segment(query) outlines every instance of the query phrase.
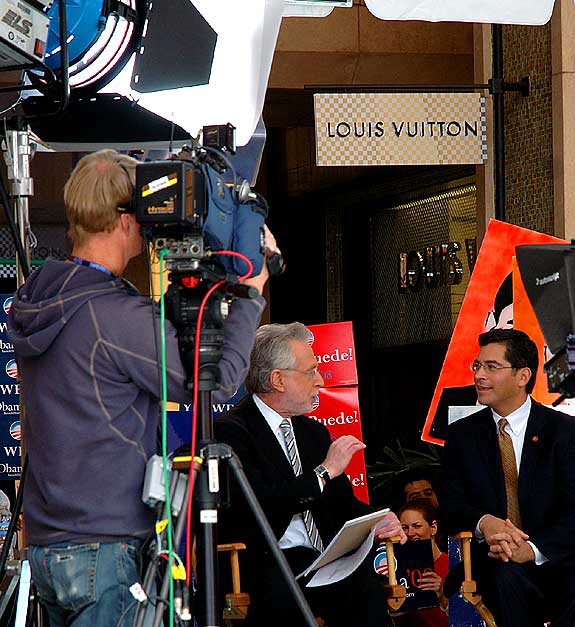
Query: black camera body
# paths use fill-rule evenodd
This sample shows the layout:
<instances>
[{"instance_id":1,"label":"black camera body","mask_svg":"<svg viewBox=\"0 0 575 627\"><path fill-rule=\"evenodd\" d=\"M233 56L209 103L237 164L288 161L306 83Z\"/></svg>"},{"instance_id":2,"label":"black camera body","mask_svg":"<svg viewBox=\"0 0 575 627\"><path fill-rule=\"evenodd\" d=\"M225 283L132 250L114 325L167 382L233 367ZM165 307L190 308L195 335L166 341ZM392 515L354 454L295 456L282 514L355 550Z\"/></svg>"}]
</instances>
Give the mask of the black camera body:
<instances>
[{"instance_id":1,"label":"black camera body","mask_svg":"<svg viewBox=\"0 0 575 627\"><path fill-rule=\"evenodd\" d=\"M253 268L252 275L259 274L264 263L265 249L264 221L267 216L267 205L259 195L247 190L245 182L242 186L226 183L223 173L227 167L221 159L211 157L211 152L194 151L192 159L148 162L139 164L136 168L136 184L134 201L136 218L157 249L167 248L172 268L187 269L216 251L231 251L249 258ZM247 274L248 266L240 257L220 255L218 259L227 272L240 276Z\"/></svg>"},{"instance_id":2,"label":"black camera body","mask_svg":"<svg viewBox=\"0 0 575 627\"><path fill-rule=\"evenodd\" d=\"M192 163L181 161L157 161L138 164L136 170L136 220L145 227L150 225L155 233L171 226L181 229L202 229L207 211L205 178L201 169Z\"/></svg>"}]
</instances>

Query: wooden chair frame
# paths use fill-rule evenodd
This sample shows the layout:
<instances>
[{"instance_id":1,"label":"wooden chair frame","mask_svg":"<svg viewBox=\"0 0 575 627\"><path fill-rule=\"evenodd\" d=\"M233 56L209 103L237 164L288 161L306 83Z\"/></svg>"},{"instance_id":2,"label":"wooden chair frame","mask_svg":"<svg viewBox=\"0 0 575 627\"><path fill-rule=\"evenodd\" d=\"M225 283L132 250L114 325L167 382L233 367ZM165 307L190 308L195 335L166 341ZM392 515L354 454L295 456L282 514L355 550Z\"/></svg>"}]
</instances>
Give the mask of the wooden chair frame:
<instances>
[{"instance_id":1,"label":"wooden chair frame","mask_svg":"<svg viewBox=\"0 0 575 627\"><path fill-rule=\"evenodd\" d=\"M464 580L460 589L461 596L474 607L483 620L484 620L488 627L497 627L495 620L492 614L482 601L482 597L477 591L477 586L476 581L472 578L471 557L471 541L473 537L473 533L465 531L453 536L453 540L459 540L464 568Z\"/></svg>"},{"instance_id":2,"label":"wooden chair frame","mask_svg":"<svg viewBox=\"0 0 575 627\"><path fill-rule=\"evenodd\" d=\"M225 595L225 604L223 610L223 618L226 624L233 620L244 619L246 618L247 613L250 602L249 594L241 591L239 557L239 551L246 549L246 545L242 543L218 544L218 552L230 552L230 561L232 581L232 592Z\"/></svg>"}]
</instances>

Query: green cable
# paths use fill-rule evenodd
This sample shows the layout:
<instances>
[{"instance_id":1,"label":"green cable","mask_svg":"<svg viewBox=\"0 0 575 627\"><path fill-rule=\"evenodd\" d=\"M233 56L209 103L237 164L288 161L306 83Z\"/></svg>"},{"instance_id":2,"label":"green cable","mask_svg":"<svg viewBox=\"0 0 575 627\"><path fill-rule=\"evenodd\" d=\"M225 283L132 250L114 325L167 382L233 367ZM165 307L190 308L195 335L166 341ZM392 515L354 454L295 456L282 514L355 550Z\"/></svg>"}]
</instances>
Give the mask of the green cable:
<instances>
[{"instance_id":1,"label":"green cable","mask_svg":"<svg viewBox=\"0 0 575 627\"><path fill-rule=\"evenodd\" d=\"M168 249L162 249L159 253L160 287L160 342L161 364L161 409L163 476L166 499L167 523L166 531L168 540L168 562L169 584L169 627L174 626L174 593L173 568L174 558L172 533L173 531L172 522L170 492L170 480L168 470L167 427L167 412L166 408L167 398L167 378L165 320L164 279L164 269L163 264L164 258L168 253Z\"/></svg>"}]
</instances>

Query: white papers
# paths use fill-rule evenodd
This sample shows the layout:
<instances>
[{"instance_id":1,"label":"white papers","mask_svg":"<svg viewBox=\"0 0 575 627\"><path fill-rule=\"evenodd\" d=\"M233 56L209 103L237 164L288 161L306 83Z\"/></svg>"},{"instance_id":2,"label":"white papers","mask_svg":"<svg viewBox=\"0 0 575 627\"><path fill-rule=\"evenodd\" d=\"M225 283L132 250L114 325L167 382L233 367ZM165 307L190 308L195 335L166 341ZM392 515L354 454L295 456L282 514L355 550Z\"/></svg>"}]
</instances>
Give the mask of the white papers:
<instances>
[{"instance_id":1,"label":"white papers","mask_svg":"<svg viewBox=\"0 0 575 627\"><path fill-rule=\"evenodd\" d=\"M298 578L307 575L313 571L332 564L336 560L341 563L333 566L318 577L318 581L325 579L324 583L316 583L312 585L323 585L341 580L353 572L364 559L373 543L373 538L377 524L390 511L386 508L345 522L340 530L321 554ZM347 556L345 555L360 547L353 555ZM337 579L332 579L331 576L337 576Z\"/></svg>"},{"instance_id":2,"label":"white papers","mask_svg":"<svg viewBox=\"0 0 575 627\"><path fill-rule=\"evenodd\" d=\"M360 546L358 550L351 554L341 557L318 569L318 570L308 583L306 587L313 587L325 585L340 581L348 576L356 570L361 564L368 554L372 547L377 524L374 524L369 534Z\"/></svg>"}]
</instances>

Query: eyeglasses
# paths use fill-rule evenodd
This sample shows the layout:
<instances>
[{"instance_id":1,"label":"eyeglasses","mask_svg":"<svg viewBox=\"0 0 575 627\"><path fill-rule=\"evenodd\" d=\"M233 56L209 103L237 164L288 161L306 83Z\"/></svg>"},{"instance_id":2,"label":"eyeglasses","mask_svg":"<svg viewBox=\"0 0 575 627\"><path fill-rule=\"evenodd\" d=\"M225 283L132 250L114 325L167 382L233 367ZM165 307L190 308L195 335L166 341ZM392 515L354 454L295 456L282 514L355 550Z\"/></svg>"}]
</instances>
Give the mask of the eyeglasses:
<instances>
[{"instance_id":1,"label":"eyeglasses","mask_svg":"<svg viewBox=\"0 0 575 627\"><path fill-rule=\"evenodd\" d=\"M495 362L483 363L475 359L470 365L471 372L477 373L482 367L487 373L494 373L502 369L516 369L516 366L506 366Z\"/></svg>"},{"instance_id":2,"label":"eyeglasses","mask_svg":"<svg viewBox=\"0 0 575 627\"><path fill-rule=\"evenodd\" d=\"M304 370L292 368L282 368L279 370L288 371L293 371L301 373L311 378L316 376L319 374L319 370L317 366L315 368L308 370Z\"/></svg>"}]
</instances>

